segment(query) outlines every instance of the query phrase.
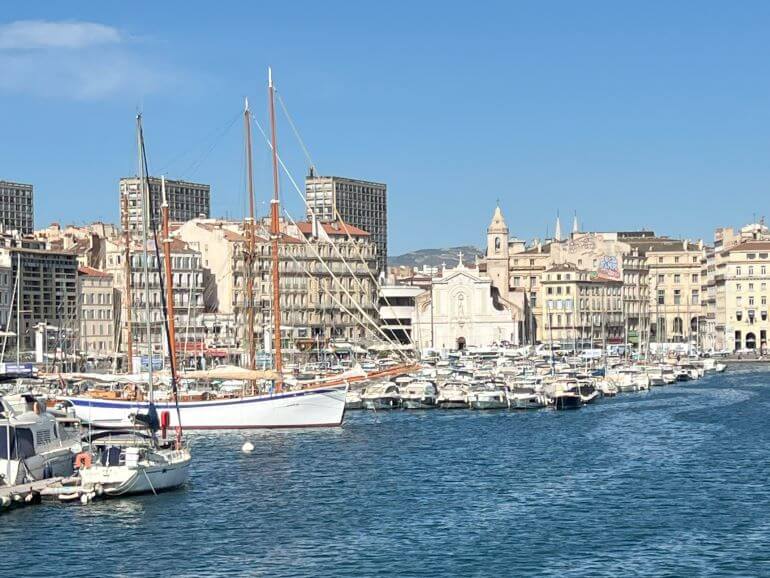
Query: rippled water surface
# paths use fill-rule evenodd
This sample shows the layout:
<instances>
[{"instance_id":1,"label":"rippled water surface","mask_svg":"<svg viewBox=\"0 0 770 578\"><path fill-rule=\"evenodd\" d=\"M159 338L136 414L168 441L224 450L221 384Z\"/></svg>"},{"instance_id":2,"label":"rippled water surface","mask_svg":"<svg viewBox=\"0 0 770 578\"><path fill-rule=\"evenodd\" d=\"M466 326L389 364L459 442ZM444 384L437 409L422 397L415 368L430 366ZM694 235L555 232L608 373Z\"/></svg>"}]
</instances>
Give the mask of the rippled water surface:
<instances>
[{"instance_id":1,"label":"rippled water surface","mask_svg":"<svg viewBox=\"0 0 770 578\"><path fill-rule=\"evenodd\" d=\"M344 428L333 430L211 434L191 436L195 463L188 487L167 494L98 502L87 506L49 504L13 511L0 516L0 576L143 576L256 575L275 576L478 575L627 576L770 575L770 525L769 456L770 372L754 367L732 367L723 375L601 401L577 412L490 412L452 411L349 413ZM238 450L246 438L256 445L255 453L246 456Z\"/></svg>"}]
</instances>

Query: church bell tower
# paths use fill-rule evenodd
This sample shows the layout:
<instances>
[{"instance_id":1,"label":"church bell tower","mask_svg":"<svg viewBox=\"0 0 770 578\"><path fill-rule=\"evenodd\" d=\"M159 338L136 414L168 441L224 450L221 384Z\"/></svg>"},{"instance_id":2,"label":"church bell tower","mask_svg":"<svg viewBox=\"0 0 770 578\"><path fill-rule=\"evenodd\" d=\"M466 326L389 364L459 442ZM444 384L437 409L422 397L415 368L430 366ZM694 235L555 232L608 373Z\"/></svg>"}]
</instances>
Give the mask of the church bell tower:
<instances>
[{"instance_id":1,"label":"church bell tower","mask_svg":"<svg viewBox=\"0 0 770 578\"><path fill-rule=\"evenodd\" d=\"M497 288L500 294L503 298L507 299L509 294L509 251L508 244L509 230L506 224L498 204L495 210L493 217L487 232L487 248L486 253L487 275L492 280L492 285Z\"/></svg>"}]
</instances>

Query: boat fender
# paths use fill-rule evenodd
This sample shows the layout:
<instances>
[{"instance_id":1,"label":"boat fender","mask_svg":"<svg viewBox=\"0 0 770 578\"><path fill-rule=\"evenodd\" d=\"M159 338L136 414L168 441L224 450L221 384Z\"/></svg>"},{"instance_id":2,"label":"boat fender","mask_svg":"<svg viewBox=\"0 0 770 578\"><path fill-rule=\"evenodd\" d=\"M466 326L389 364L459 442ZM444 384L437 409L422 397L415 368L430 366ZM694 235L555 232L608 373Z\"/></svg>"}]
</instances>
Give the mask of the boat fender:
<instances>
[{"instance_id":1,"label":"boat fender","mask_svg":"<svg viewBox=\"0 0 770 578\"><path fill-rule=\"evenodd\" d=\"M8 507L11 503L11 498L7 496L4 496L0 497L0 505L3 507Z\"/></svg>"},{"instance_id":2,"label":"boat fender","mask_svg":"<svg viewBox=\"0 0 770 578\"><path fill-rule=\"evenodd\" d=\"M91 467L92 463L92 459L90 454L86 452L81 452L76 455L75 458L74 466L77 470L82 468L87 469Z\"/></svg>"},{"instance_id":3,"label":"boat fender","mask_svg":"<svg viewBox=\"0 0 770 578\"><path fill-rule=\"evenodd\" d=\"M87 493L83 493L80 497L81 504L87 504L89 501L89 496Z\"/></svg>"}]
</instances>

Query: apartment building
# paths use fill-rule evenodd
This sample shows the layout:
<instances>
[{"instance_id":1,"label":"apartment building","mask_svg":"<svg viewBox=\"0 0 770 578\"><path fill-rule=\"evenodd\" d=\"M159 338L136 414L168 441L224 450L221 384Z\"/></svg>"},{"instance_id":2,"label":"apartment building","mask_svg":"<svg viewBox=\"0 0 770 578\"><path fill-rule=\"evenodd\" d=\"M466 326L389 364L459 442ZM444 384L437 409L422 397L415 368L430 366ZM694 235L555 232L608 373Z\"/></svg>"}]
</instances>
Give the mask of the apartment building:
<instances>
[{"instance_id":1,"label":"apartment building","mask_svg":"<svg viewBox=\"0 0 770 578\"><path fill-rule=\"evenodd\" d=\"M0 224L5 231L16 231L23 235L27 235L33 233L34 225L33 185L0 180Z\"/></svg>"},{"instance_id":2,"label":"apartment building","mask_svg":"<svg viewBox=\"0 0 770 578\"><path fill-rule=\"evenodd\" d=\"M174 222L183 222L197 218L208 218L210 214L210 185L176 180L166 180L165 185L169 208L169 221ZM141 181L140 177L120 178L119 190L120 194L120 214L122 227L128 230L134 239L141 238L143 224L143 205ZM152 207L151 220L159 226L160 222L160 211L162 202L161 185L161 179L156 177L148 177L148 181L150 198Z\"/></svg>"},{"instance_id":3,"label":"apartment building","mask_svg":"<svg viewBox=\"0 0 770 578\"><path fill-rule=\"evenodd\" d=\"M339 219L343 222L368 232L377 250L377 272L384 272L387 266L388 246L387 223L387 184L334 176L317 176L312 167L306 179L307 218L310 223L315 218L322 221L334 221Z\"/></svg>"},{"instance_id":4,"label":"apartment building","mask_svg":"<svg viewBox=\"0 0 770 578\"><path fill-rule=\"evenodd\" d=\"M79 336L79 349L86 358L107 358L116 352L115 330L116 318L116 301L114 297L114 289L113 278L111 274L89 267L81 266L78 270Z\"/></svg>"}]
</instances>

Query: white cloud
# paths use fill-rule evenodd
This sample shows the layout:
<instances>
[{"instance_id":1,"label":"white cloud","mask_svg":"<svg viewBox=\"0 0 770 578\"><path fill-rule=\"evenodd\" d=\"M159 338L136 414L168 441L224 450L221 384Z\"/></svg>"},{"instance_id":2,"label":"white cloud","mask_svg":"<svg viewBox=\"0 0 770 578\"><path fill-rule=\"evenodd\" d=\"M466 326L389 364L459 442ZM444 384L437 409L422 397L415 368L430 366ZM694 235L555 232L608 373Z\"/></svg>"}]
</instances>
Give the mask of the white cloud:
<instances>
[{"instance_id":1,"label":"white cloud","mask_svg":"<svg viewBox=\"0 0 770 578\"><path fill-rule=\"evenodd\" d=\"M100 45L120 43L123 39L121 33L115 28L98 23L74 21L53 21L30 20L26 21L16 21L0 26L0 50L25 50L45 48L61 48L76 49Z\"/></svg>"},{"instance_id":2,"label":"white cloud","mask_svg":"<svg viewBox=\"0 0 770 578\"><path fill-rule=\"evenodd\" d=\"M162 81L166 88L173 78L159 70L155 58L152 65L136 43L128 42L128 38L115 28L98 23L74 21L16 21L0 26L0 92L9 92L61 99L98 100L119 95L129 98L136 98L161 89Z\"/></svg>"}]
</instances>

